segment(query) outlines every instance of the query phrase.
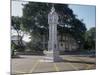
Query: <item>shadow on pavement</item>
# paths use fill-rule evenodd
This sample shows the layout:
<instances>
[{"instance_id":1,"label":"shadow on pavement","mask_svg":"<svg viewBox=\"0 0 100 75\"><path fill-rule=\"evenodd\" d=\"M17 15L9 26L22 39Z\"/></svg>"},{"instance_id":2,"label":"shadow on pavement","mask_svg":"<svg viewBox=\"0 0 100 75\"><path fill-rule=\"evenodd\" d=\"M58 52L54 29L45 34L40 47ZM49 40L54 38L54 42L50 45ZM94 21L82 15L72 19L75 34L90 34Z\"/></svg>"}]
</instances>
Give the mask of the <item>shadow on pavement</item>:
<instances>
[{"instance_id":1,"label":"shadow on pavement","mask_svg":"<svg viewBox=\"0 0 100 75\"><path fill-rule=\"evenodd\" d=\"M61 61L59 62L65 62L72 63L76 63L89 64L97 64L94 62L85 61L73 60L75 61L71 60L64 59Z\"/></svg>"},{"instance_id":2,"label":"shadow on pavement","mask_svg":"<svg viewBox=\"0 0 100 75\"><path fill-rule=\"evenodd\" d=\"M23 59L27 58L27 57L19 55L15 55L17 56L11 56L11 59Z\"/></svg>"},{"instance_id":3,"label":"shadow on pavement","mask_svg":"<svg viewBox=\"0 0 100 75\"><path fill-rule=\"evenodd\" d=\"M66 52L61 52L60 55L73 55L74 57L74 55L78 57L88 57L95 58L96 56L96 51L64 51Z\"/></svg>"}]
</instances>

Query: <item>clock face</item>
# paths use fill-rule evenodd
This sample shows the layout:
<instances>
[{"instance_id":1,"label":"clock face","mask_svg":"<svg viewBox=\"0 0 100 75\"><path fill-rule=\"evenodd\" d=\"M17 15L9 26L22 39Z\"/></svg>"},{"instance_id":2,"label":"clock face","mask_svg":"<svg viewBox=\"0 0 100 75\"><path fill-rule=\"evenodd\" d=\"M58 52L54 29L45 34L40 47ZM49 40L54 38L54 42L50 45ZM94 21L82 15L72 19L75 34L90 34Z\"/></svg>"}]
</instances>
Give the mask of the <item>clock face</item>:
<instances>
[{"instance_id":1,"label":"clock face","mask_svg":"<svg viewBox=\"0 0 100 75\"><path fill-rule=\"evenodd\" d=\"M48 17L48 21L49 25L51 23L55 23L53 24L58 23L58 15L55 13L51 14L49 14Z\"/></svg>"}]
</instances>

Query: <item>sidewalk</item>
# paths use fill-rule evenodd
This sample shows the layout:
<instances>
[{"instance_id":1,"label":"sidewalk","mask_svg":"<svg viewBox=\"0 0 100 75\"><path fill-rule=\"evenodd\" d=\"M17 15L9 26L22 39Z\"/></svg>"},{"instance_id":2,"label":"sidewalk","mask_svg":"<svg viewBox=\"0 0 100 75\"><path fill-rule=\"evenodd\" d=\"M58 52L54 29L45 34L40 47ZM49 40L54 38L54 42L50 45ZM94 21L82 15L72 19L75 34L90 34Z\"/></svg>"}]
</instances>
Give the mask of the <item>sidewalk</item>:
<instances>
[{"instance_id":1,"label":"sidewalk","mask_svg":"<svg viewBox=\"0 0 100 75\"><path fill-rule=\"evenodd\" d=\"M49 72L53 72L68 71L73 71L86 70L95 69L96 67L95 62L95 58L85 57L80 57L76 55L77 56L73 55L75 56L69 55L61 55L61 57L65 60L61 62L41 62L39 61L45 57L43 56L31 56L33 55L29 56L31 55L25 56L27 55L22 55L21 58L16 58L12 59L12 66L10 67L12 67L11 71L12 69L12 74L16 74L19 75L17 74L30 73L36 73Z\"/></svg>"}]
</instances>

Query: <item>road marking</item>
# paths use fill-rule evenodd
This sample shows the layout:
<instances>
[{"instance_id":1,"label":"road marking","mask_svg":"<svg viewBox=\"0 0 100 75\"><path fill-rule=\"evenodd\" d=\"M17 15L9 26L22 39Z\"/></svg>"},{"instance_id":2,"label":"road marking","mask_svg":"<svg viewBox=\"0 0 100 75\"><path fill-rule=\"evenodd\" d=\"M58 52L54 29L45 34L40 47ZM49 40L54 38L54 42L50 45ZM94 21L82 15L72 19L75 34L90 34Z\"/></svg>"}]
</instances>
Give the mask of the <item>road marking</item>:
<instances>
[{"instance_id":1,"label":"road marking","mask_svg":"<svg viewBox=\"0 0 100 75\"><path fill-rule=\"evenodd\" d=\"M39 60L37 60L32 68L29 73L32 73L35 69L39 63Z\"/></svg>"},{"instance_id":2,"label":"road marking","mask_svg":"<svg viewBox=\"0 0 100 75\"><path fill-rule=\"evenodd\" d=\"M79 71L79 69L75 67L75 66L70 63L68 63L71 67L77 71L78 69ZM66 58L65 60L67 60Z\"/></svg>"},{"instance_id":3,"label":"road marking","mask_svg":"<svg viewBox=\"0 0 100 75\"><path fill-rule=\"evenodd\" d=\"M54 67L57 72L59 72L60 71L56 64L57 63L54 63Z\"/></svg>"},{"instance_id":4,"label":"road marking","mask_svg":"<svg viewBox=\"0 0 100 75\"><path fill-rule=\"evenodd\" d=\"M79 69L75 67L75 66L70 63L68 63L71 67L77 71L78 69L79 71Z\"/></svg>"}]
</instances>

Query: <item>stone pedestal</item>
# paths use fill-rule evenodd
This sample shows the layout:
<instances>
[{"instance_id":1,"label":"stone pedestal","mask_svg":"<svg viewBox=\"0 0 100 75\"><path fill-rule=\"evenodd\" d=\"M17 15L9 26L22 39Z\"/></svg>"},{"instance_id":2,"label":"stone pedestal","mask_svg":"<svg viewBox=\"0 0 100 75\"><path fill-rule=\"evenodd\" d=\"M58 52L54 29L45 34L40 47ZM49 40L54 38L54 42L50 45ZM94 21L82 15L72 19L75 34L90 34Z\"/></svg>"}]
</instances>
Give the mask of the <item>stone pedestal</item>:
<instances>
[{"instance_id":1,"label":"stone pedestal","mask_svg":"<svg viewBox=\"0 0 100 75\"><path fill-rule=\"evenodd\" d=\"M47 62L58 62L62 60L59 56L59 51L54 51L56 52L50 51L45 51L46 56L44 57L44 61Z\"/></svg>"}]
</instances>

